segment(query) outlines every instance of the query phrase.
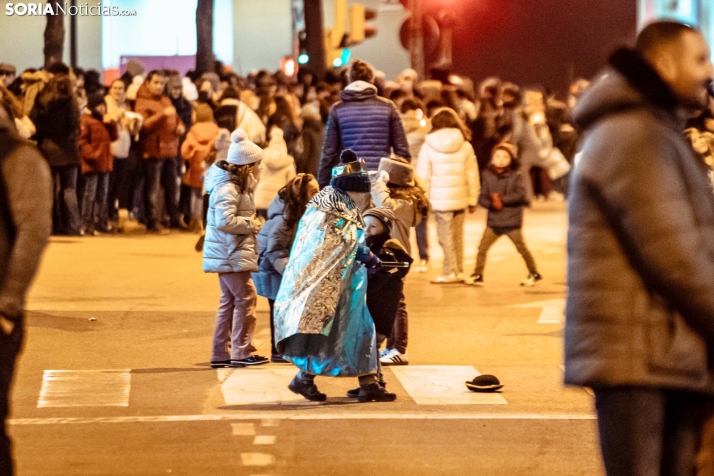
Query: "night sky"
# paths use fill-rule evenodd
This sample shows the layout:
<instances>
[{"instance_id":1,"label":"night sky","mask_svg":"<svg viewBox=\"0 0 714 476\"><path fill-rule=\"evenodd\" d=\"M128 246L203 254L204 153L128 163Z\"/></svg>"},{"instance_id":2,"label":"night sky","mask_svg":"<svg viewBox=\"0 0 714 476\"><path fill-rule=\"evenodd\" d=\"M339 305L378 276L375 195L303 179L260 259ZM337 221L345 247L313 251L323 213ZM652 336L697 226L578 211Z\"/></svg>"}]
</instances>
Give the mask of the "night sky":
<instances>
[{"instance_id":1,"label":"night sky","mask_svg":"<svg viewBox=\"0 0 714 476\"><path fill-rule=\"evenodd\" d=\"M540 85L561 93L565 92L572 77L590 77L602 68L610 52L618 46L634 42L637 24L637 0L425 0L427 7L442 4L451 5L458 22L454 34L454 71L475 79L476 83L489 76L495 75L523 86Z\"/></svg>"}]
</instances>

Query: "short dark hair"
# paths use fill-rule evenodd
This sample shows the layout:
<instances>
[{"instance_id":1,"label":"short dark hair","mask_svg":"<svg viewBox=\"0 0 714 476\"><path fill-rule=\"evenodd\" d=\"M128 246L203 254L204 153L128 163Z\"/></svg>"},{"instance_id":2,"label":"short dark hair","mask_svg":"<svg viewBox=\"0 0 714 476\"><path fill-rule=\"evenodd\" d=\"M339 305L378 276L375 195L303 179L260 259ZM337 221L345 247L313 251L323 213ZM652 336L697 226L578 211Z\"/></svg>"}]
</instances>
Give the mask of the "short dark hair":
<instances>
[{"instance_id":1,"label":"short dark hair","mask_svg":"<svg viewBox=\"0 0 714 476\"><path fill-rule=\"evenodd\" d=\"M408 98L402 103L400 111L403 114L407 113L408 111L417 110L419 109L419 106L416 100L411 98Z\"/></svg>"},{"instance_id":2,"label":"short dark hair","mask_svg":"<svg viewBox=\"0 0 714 476\"><path fill-rule=\"evenodd\" d=\"M679 39L683 33L688 32L696 33L698 30L691 26L680 22L669 20L656 21L648 25L638 34L636 42L635 49L641 54L645 55L650 53L659 47L673 42Z\"/></svg>"},{"instance_id":3,"label":"short dark hair","mask_svg":"<svg viewBox=\"0 0 714 476\"><path fill-rule=\"evenodd\" d=\"M70 68L66 64L59 62L52 64L45 69L49 73L57 75L57 74L68 75L70 74Z\"/></svg>"},{"instance_id":4,"label":"short dark hair","mask_svg":"<svg viewBox=\"0 0 714 476\"><path fill-rule=\"evenodd\" d=\"M162 70L152 70L147 74L146 79L146 83L150 82L153 78L155 76L167 77L166 71Z\"/></svg>"},{"instance_id":5,"label":"short dark hair","mask_svg":"<svg viewBox=\"0 0 714 476\"><path fill-rule=\"evenodd\" d=\"M374 72L371 66L367 63L360 60L356 60L350 68L349 73L349 78L350 82L361 81L372 83L374 79Z\"/></svg>"}]
</instances>

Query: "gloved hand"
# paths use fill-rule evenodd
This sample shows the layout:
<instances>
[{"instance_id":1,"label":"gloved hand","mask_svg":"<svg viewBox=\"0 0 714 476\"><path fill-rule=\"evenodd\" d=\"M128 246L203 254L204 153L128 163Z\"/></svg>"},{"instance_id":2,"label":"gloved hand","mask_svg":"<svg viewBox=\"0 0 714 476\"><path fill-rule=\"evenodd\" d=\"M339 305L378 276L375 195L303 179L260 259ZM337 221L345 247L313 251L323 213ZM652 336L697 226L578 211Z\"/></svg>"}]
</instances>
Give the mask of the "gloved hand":
<instances>
[{"instance_id":1,"label":"gloved hand","mask_svg":"<svg viewBox=\"0 0 714 476\"><path fill-rule=\"evenodd\" d=\"M494 209L499 211L503 209L504 207L500 194L496 192L492 193L491 194L491 204Z\"/></svg>"},{"instance_id":2,"label":"gloved hand","mask_svg":"<svg viewBox=\"0 0 714 476\"><path fill-rule=\"evenodd\" d=\"M368 273L373 273L378 271L382 269L382 262L376 255L372 255L370 260L364 263L364 264L368 271Z\"/></svg>"}]
</instances>

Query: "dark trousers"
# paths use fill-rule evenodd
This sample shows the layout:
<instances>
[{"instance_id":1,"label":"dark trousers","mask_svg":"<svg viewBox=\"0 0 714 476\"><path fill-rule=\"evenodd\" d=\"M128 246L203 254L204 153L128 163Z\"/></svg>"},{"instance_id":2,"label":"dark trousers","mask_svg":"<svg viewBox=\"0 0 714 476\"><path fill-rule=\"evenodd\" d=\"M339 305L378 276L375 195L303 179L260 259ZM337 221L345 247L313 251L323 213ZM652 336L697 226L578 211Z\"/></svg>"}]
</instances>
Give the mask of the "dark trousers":
<instances>
[{"instance_id":1,"label":"dark trousers","mask_svg":"<svg viewBox=\"0 0 714 476\"><path fill-rule=\"evenodd\" d=\"M406 307L406 299L403 291L399 304L396 317L391 334L388 338L387 343L387 349L396 349L402 354L406 353L408 340L408 315Z\"/></svg>"},{"instance_id":2,"label":"dark trousers","mask_svg":"<svg viewBox=\"0 0 714 476\"><path fill-rule=\"evenodd\" d=\"M277 356L281 354L277 350L275 340L274 315L274 305L275 301L271 299L268 299L270 310L270 321L271 343L271 356Z\"/></svg>"},{"instance_id":3,"label":"dark trousers","mask_svg":"<svg viewBox=\"0 0 714 476\"><path fill-rule=\"evenodd\" d=\"M143 159L145 175L146 209L147 228L154 229L161 223L163 212L159 205L159 195L163 187L164 192L164 204L172 226L176 226L179 222L178 210L177 179L175 160L171 159L151 159Z\"/></svg>"},{"instance_id":4,"label":"dark trousers","mask_svg":"<svg viewBox=\"0 0 714 476\"><path fill-rule=\"evenodd\" d=\"M415 228L416 238L420 260L429 261L429 253L428 230L427 226L428 222L428 218L424 218Z\"/></svg>"},{"instance_id":5,"label":"dark trousers","mask_svg":"<svg viewBox=\"0 0 714 476\"><path fill-rule=\"evenodd\" d=\"M94 173L84 174L84 185L81 209L82 228L87 232L91 232L96 228L103 231L107 230L107 223L108 219L107 212L107 197L109 186L109 173Z\"/></svg>"},{"instance_id":6,"label":"dark trousers","mask_svg":"<svg viewBox=\"0 0 714 476\"><path fill-rule=\"evenodd\" d=\"M118 210L122 208L129 210L131 201L129 195L129 187L130 183L129 178L131 170L132 164L130 159L114 159L114 169L110 175L108 192L107 197L107 215L109 220L117 221L118 217Z\"/></svg>"},{"instance_id":7,"label":"dark trousers","mask_svg":"<svg viewBox=\"0 0 714 476\"><path fill-rule=\"evenodd\" d=\"M490 248L502 235L506 235L513 243L523 258L530 273L537 273L536 264L523 239L521 228L495 228L487 227L484 233L479 246L474 274L483 275L487 254Z\"/></svg>"},{"instance_id":8,"label":"dark trousers","mask_svg":"<svg viewBox=\"0 0 714 476\"><path fill-rule=\"evenodd\" d=\"M80 227L80 216L77 190L78 170L78 166L64 166L62 167L52 167L53 183L53 234L58 235L79 235Z\"/></svg>"},{"instance_id":9,"label":"dark trousers","mask_svg":"<svg viewBox=\"0 0 714 476\"><path fill-rule=\"evenodd\" d=\"M640 387L594 388L599 432L604 465L608 476L695 476L696 455L699 447L707 400L703 395L680 391Z\"/></svg>"},{"instance_id":10,"label":"dark trousers","mask_svg":"<svg viewBox=\"0 0 714 476\"><path fill-rule=\"evenodd\" d=\"M0 416L2 419L2 431L0 434L0 475L7 476L13 476L13 465L11 453L11 442L7 434L6 427L6 421L9 411L9 394L18 355L22 347L24 333L23 324L21 323L15 326L11 334L7 335L0 328Z\"/></svg>"}]
</instances>

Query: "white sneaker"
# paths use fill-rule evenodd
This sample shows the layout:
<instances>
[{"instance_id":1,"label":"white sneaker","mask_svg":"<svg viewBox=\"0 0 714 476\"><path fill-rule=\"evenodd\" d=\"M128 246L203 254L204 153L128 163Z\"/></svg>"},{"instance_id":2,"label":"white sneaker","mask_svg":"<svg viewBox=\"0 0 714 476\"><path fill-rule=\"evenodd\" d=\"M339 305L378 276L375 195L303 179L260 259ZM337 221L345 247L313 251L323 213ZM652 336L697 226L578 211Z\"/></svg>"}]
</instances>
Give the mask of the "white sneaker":
<instances>
[{"instance_id":1,"label":"white sneaker","mask_svg":"<svg viewBox=\"0 0 714 476\"><path fill-rule=\"evenodd\" d=\"M429 268L429 262L426 260L421 260L418 266L414 268L414 272L420 273L424 273L428 272Z\"/></svg>"},{"instance_id":2,"label":"white sneaker","mask_svg":"<svg viewBox=\"0 0 714 476\"><path fill-rule=\"evenodd\" d=\"M543 280L542 276L538 273L537 272L535 273L531 273L525 280L521 282L521 286L526 287L531 287Z\"/></svg>"},{"instance_id":3,"label":"white sneaker","mask_svg":"<svg viewBox=\"0 0 714 476\"><path fill-rule=\"evenodd\" d=\"M453 274L439 276L435 279L430 281L431 283L436 284L454 284L463 282L463 276L459 274L459 275L451 273Z\"/></svg>"},{"instance_id":4,"label":"white sneaker","mask_svg":"<svg viewBox=\"0 0 714 476\"><path fill-rule=\"evenodd\" d=\"M383 366L404 365L408 365L409 361L408 362L408 357L406 353L403 354L394 348L393 351L390 355L380 358L380 361Z\"/></svg>"}]
</instances>

